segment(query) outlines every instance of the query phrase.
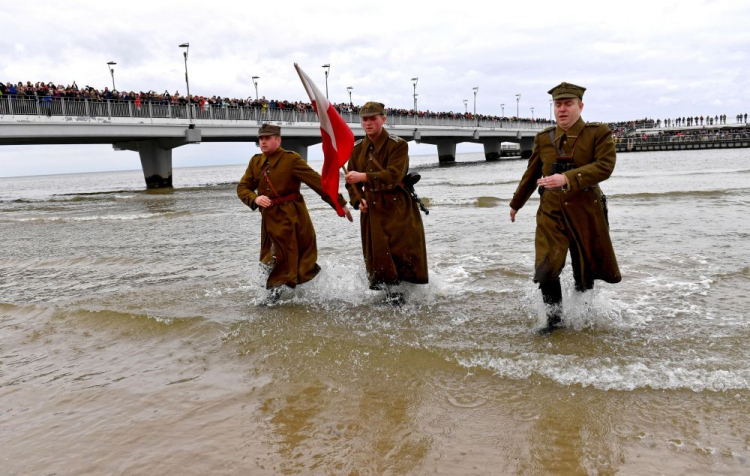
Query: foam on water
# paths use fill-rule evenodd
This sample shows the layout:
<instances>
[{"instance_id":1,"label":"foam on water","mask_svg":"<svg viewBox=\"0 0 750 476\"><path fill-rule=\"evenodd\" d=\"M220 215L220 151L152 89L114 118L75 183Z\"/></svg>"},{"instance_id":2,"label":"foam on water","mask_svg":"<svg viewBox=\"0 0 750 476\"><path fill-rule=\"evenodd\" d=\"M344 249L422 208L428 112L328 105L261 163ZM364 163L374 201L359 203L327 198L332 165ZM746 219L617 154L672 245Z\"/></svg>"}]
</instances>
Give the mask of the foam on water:
<instances>
[{"instance_id":1,"label":"foam on water","mask_svg":"<svg viewBox=\"0 0 750 476\"><path fill-rule=\"evenodd\" d=\"M568 355L532 353L507 357L484 353L479 355L467 358L460 357L456 358L458 364L471 370L482 368L493 372L500 377L515 379L527 379L535 377L543 377L566 386L579 385L586 387L590 386L602 390L613 390L630 391L640 388L663 389L687 389L697 392L708 390L713 391L744 390L750 389L750 370L744 368L726 369L711 369L699 368L695 363L666 360L653 361L647 360L618 364L613 364L610 360L601 358L584 358Z\"/></svg>"}]
</instances>

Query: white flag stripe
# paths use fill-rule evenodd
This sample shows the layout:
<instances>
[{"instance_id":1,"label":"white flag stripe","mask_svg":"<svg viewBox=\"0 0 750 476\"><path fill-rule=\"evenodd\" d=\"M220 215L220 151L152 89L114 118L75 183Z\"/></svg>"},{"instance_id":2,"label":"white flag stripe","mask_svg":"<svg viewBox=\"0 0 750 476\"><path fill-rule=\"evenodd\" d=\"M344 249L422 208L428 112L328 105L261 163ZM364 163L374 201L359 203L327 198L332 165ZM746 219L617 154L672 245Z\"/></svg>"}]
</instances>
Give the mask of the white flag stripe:
<instances>
[{"instance_id":1,"label":"white flag stripe","mask_svg":"<svg viewBox=\"0 0 750 476\"><path fill-rule=\"evenodd\" d=\"M320 122L321 128L326 131L330 138L334 149L338 150L336 142L336 137L328 115L328 109L330 105L327 99L308 76L303 72L299 66L295 63L294 65L300 76L310 100L315 102L317 107L317 112Z\"/></svg>"}]
</instances>

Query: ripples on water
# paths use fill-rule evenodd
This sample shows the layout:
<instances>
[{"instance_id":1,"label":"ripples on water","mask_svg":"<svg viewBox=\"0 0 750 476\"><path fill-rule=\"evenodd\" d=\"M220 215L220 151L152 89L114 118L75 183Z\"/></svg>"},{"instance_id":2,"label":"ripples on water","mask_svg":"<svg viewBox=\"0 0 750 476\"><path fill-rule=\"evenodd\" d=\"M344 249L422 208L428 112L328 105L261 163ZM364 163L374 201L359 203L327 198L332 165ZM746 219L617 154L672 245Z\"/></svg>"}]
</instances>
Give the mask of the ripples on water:
<instances>
[{"instance_id":1,"label":"ripples on water","mask_svg":"<svg viewBox=\"0 0 750 476\"><path fill-rule=\"evenodd\" d=\"M541 298L532 280L535 196L511 225L507 207L526 161L484 163L480 155L468 155L452 167L437 167L435 157L414 157L413 166L423 175L417 189L432 209L425 221L431 277L429 286L403 286L409 304L397 310L383 305L379 295L367 289L357 226L340 219L315 196L305 192L317 233L322 273L314 281L284 294L279 305L262 307L264 274L257 264L259 219L235 198L234 187L245 167L176 169L174 192L144 192L141 172L0 179L0 428L0 443L10 451L12 473L36 473L63 465L78 472L149 472L230 473L249 468L259 473L462 474L563 472L580 473L715 471L733 473L748 470L750 373L747 347L750 300L748 150L621 155L613 178L603 185L609 197L612 235L624 280L581 296L573 292L570 269L563 274L566 330L541 339L533 332L545 319ZM98 454L91 450L103 439L123 451ZM49 458L35 457L31 447L47 446ZM201 435L201 445L187 435Z\"/></svg>"}]
</instances>

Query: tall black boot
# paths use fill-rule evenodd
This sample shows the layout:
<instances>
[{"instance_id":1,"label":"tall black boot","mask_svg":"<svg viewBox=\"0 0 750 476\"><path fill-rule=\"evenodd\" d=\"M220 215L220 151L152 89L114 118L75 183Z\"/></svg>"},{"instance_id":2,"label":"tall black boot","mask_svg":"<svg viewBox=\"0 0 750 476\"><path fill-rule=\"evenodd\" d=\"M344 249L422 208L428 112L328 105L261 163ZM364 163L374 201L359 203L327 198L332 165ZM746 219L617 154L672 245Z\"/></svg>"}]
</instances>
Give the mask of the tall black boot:
<instances>
[{"instance_id":1,"label":"tall black boot","mask_svg":"<svg viewBox=\"0 0 750 476\"><path fill-rule=\"evenodd\" d=\"M547 326L538 332L542 335L548 334L557 328L561 327L562 319L562 293L560 281L557 279L540 283L540 288L542 292L543 301L547 307Z\"/></svg>"}]
</instances>

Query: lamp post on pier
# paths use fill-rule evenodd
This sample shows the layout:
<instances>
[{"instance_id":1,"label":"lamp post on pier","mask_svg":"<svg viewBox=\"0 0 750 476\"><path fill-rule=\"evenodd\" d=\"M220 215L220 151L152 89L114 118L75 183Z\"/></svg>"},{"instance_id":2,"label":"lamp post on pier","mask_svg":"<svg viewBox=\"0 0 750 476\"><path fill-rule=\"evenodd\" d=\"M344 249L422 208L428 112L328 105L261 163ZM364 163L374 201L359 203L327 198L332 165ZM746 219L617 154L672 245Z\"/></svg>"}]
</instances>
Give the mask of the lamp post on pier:
<instances>
[{"instance_id":1,"label":"lamp post on pier","mask_svg":"<svg viewBox=\"0 0 750 476\"><path fill-rule=\"evenodd\" d=\"M350 106L353 106L352 99L352 93L353 87L349 86L347 89L349 96L350 102Z\"/></svg>"},{"instance_id":2,"label":"lamp post on pier","mask_svg":"<svg viewBox=\"0 0 750 476\"><path fill-rule=\"evenodd\" d=\"M480 87L473 87L474 99L474 105L473 112L475 119L476 124L478 125L478 120L476 116L476 103L477 95L479 88Z\"/></svg>"},{"instance_id":3,"label":"lamp post on pier","mask_svg":"<svg viewBox=\"0 0 750 476\"><path fill-rule=\"evenodd\" d=\"M328 100L328 79L330 68L330 64L325 64L321 67L325 69L325 74L326 92L326 97Z\"/></svg>"},{"instance_id":4,"label":"lamp post on pier","mask_svg":"<svg viewBox=\"0 0 750 476\"><path fill-rule=\"evenodd\" d=\"M188 117L192 122L191 103L191 99L189 87L189 83L187 63L189 47L189 43L184 43L179 45L180 48L185 48L183 53L185 66L185 75L187 91L187 95L188 105L187 103L188 111Z\"/></svg>"},{"instance_id":5,"label":"lamp post on pier","mask_svg":"<svg viewBox=\"0 0 750 476\"><path fill-rule=\"evenodd\" d=\"M468 114L468 101L469 100L465 99L463 101L465 108L465 114Z\"/></svg>"},{"instance_id":6,"label":"lamp post on pier","mask_svg":"<svg viewBox=\"0 0 750 476\"><path fill-rule=\"evenodd\" d=\"M418 81L418 77L413 77L415 78L411 78L411 80L413 84L413 92L414 106L415 114L417 111L417 97L416 88Z\"/></svg>"},{"instance_id":7,"label":"lamp post on pier","mask_svg":"<svg viewBox=\"0 0 750 476\"><path fill-rule=\"evenodd\" d=\"M506 117L504 115L504 108L505 104L503 103L504 104L500 104L501 110L501 116L502 118Z\"/></svg>"},{"instance_id":8,"label":"lamp post on pier","mask_svg":"<svg viewBox=\"0 0 750 476\"><path fill-rule=\"evenodd\" d=\"M520 100L521 94L519 93L515 95L517 100L517 112L516 119L519 120L520 118L520 114L519 110L520 104Z\"/></svg>"},{"instance_id":9,"label":"lamp post on pier","mask_svg":"<svg viewBox=\"0 0 750 476\"><path fill-rule=\"evenodd\" d=\"M534 117L534 107L532 107L530 108L531 112L531 117L533 123Z\"/></svg>"},{"instance_id":10,"label":"lamp post on pier","mask_svg":"<svg viewBox=\"0 0 750 476\"><path fill-rule=\"evenodd\" d=\"M252 76L252 80L255 88L256 94L256 101L260 100L259 99L258 90L258 82L259 76Z\"/></svg>"},{"instance_id":11,"label":"lamp post on pier","mask_svg":"<svg viewBox=\"0 0 750 476\"><path fill-rule=\"evenodd\" d=\"M113 91L116 90L115 84L114 73L114 68L111 67L118 64L117 63L112 61L111 61L107 63L110 74L111 74L113 86Z\"/></svg>"},{"instance_id":12,"label":"lamp post on pier","mask_svg":"<svg viewBox=\"0 0 750 476\"><path fill-rule=\"evenodd\" d=\"M551 123L552 121L552 114L553 100L549 100L549 106L550 104L549 113L549 119Z\"/></svg>"}]
</instances>

